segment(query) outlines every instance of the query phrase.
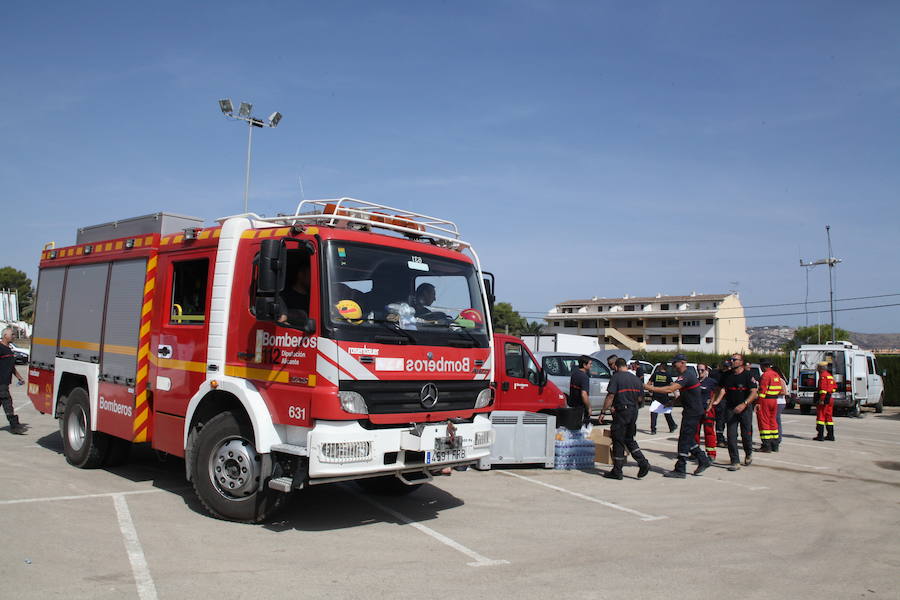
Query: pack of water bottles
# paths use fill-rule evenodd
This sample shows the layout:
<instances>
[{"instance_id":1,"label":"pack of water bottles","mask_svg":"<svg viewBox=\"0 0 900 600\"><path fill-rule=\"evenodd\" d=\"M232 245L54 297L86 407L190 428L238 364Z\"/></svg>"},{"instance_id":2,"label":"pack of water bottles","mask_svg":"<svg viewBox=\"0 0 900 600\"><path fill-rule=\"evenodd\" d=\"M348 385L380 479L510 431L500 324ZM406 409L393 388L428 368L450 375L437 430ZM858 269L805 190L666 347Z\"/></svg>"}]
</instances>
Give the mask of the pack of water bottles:
<instances>
[{"instance_id":1,"label":"pack of water bottles","mask_svg":"<svg viewBox=\"0 0 900 600\"><path fill-rule=\"evenodd\" d=\"M595 445L593 441L586 438L585 430L571 430L560 426L556 431L554 463L554 470L588 469L594 467Z\"/></svg>"}]
</instances>

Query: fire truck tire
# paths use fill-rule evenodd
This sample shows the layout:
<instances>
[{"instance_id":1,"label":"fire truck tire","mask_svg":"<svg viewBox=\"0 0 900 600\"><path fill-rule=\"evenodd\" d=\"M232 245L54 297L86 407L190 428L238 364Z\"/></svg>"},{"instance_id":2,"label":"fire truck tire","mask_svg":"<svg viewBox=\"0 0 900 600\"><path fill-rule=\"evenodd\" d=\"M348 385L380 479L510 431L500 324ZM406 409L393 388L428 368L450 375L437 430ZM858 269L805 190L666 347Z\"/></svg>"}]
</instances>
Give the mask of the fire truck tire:
<instances>
[{"instance_id":1,"label":"fire truck tire","mask_svg":"<svg viewBox=\"0 0 900 600\"><path fill-rule=\"evenodd\" d=\"M395 475L388 476L360 479L355 482L366 492L382 495L391 496L400 496L409 494L419 489L423 484L408 485L404 483Z\"/></svg>"},{"instance_id":2,"label":"fire truck tire","mask_svg":"<svg viewBox=\"0 0 900 600\"><path fill-rule=\"evenodd\" d=\"M68 463L79 468L96 468L102 465L107 455L109 439L106 434L91 430L91 422L89 401L87 392L82 388L75 388L68 394L62 417L59 422L60 432L62 438L64 454Z\"/></svg>"},{"instance_id":3,"label":"fire truck tire","mask_svg":"<svg viewBox=\"0 0 900 600\"><path fill-rule=\"evenodd\" d=\"M878 402L874 407L875 411L875 413L879 414L883 413L884 403L884 397L882 393Z\"/></svg>"},{"instance_id":4,"label":"fire truck tire","mask_svg":"<svg viewBox=\"0 0 900 600\"><path fill-rule=\"evenodd\" d=\"M269 489L266 484L267 475L261 472L261 458L254 447L252 427L231 412L224 412L210 419L193 438L191 455L194 462L192 466L194 490L205 508L214 516L221 519L247 523L257 523L265 520L284 504L288 494Z\"/></svg>"},{"instance_id":5,"label":"fire truck tire","mask_svg":"<svg viewBox=\"0 0 900 600\"><path fill-rule=\"evenodd\" d=\"M811 410L811 406L806 404L801 404L800 406L800 410L801 414L806 415L810 414Z\"/></svg>"},{"instance_id":6,"label":"fire truck tire","mask_svg":"<svg viewBox=\"0 0 900 600\"><path fill-rule=\"evenodd\" d=\"M862 415L861 404L859 399L855 399L852 405L848 406L846 413L848 417L855 418L860 418Z\"/></svg>"}]
</instances>

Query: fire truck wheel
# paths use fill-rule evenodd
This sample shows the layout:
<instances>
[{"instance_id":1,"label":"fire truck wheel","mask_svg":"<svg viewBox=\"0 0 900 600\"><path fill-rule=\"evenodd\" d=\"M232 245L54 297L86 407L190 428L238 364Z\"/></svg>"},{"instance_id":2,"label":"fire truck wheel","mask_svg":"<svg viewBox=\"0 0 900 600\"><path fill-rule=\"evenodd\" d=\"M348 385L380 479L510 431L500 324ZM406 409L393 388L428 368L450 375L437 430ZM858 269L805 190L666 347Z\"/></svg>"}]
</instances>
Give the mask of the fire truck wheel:
<instances>
[{"instance_id":1,"label":"fire truck wheel","mask_svg":"<svg viewBox=\"0 0 900 600\"><path fill-rule=\"evenodd\" d=\"M62 417L59 422L60 432L62 438L64 452L67 462L79 468L96 468L101 466L107 454L109 438L104 433L91 430L90 410L87 392L82 388L76 388L68 395Z\"/></svg>"},{"instance_id":2,"label":"fire truck wheel","mask_svg":"<svg viewBox=\"0 0 900 600\"><path fill-rule=\"evenodd\" d=\"M875 413L879 414L883 413L884 403L884 398L883 393L880 397L879 401L875 406Z\"/></svg>"},{"instance_id":3,"label":"fire truck wheel","mask_svg":"<svg viewBox=\"0 0 900 600\"><path fill-rule=\"evenodd\" d=\"M423 484L407 485L394 475L371 478L360 479L355 482L366 492L391 496L400 496L409 494L419 489Z\"/></svg>"},{"instance_id":4,"label":"fire truck wheel","mask_svg":"<svg viewBox=\"0 0 900 600\"><path fill-rule=\"evenodd\" d=\"M240 420L231 412L224 412L210 419L193 438L192 448L194 489L202 503L212 515L222 519L248 523L262 522L282 505L287 498L286 494L269 489L265 484L265 475L261 473L261 459L253 444L253 432L249 424Z\"/></svg>"}]
</instances>

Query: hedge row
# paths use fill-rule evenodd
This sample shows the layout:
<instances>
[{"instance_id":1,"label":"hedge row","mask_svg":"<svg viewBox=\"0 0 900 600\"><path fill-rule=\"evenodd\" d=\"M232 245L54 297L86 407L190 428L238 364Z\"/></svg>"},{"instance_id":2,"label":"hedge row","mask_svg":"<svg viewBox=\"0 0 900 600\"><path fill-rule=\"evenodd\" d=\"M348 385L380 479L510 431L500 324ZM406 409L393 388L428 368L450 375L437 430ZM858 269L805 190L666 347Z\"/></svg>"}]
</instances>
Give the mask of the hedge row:
<instances>
[{"instance_id":1,"label":"hedge row","mask_svg":"<svg viewBox=\"0 0 900 600\"><path fill-rule=\"evenodd\" d=\"M885 386L885 405L900 406L900 359L900 355L877 355L878 371L886 370L888 375L884 378ZM787 375L790 361L788 354L746 354L745 359L749 362L759 363L762 358L769 358ZM730 356L687 351L683 352L687 357L689 362L717 365ZM673 352L638 352L634 354L634 358L654 363L671 360Z\"/></svg>"}]
</instances>

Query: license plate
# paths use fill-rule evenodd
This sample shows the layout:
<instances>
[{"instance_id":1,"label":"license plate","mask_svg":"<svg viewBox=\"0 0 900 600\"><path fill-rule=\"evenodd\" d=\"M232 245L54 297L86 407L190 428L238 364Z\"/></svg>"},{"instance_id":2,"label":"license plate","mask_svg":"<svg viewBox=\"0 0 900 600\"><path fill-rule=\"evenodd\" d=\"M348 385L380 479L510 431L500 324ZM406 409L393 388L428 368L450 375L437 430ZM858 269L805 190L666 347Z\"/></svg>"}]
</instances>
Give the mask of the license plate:
<instances>
[{"instance_id":1,"label":"license plate","mask_svg":"<svg viewBox=\"0 0 900 600\"><path fill-rule=\"evenodd\" d=\"M455 436L451 441L451 437L443 437L435 438L435 450L438 451L462 448L462 436Z\"/></svg>"},{"instance_id":2,"label":"license plate","mask_svg":"<svg viewBox=\"0 0 900 600\"><path fill-rule=\"evenodd\" d=\"M458 449L427 451L425 458L425 463L429 464L453 461L458 460L462 460L466 458L466 451L463 447Z\"/></svg>"}]
</instances>

